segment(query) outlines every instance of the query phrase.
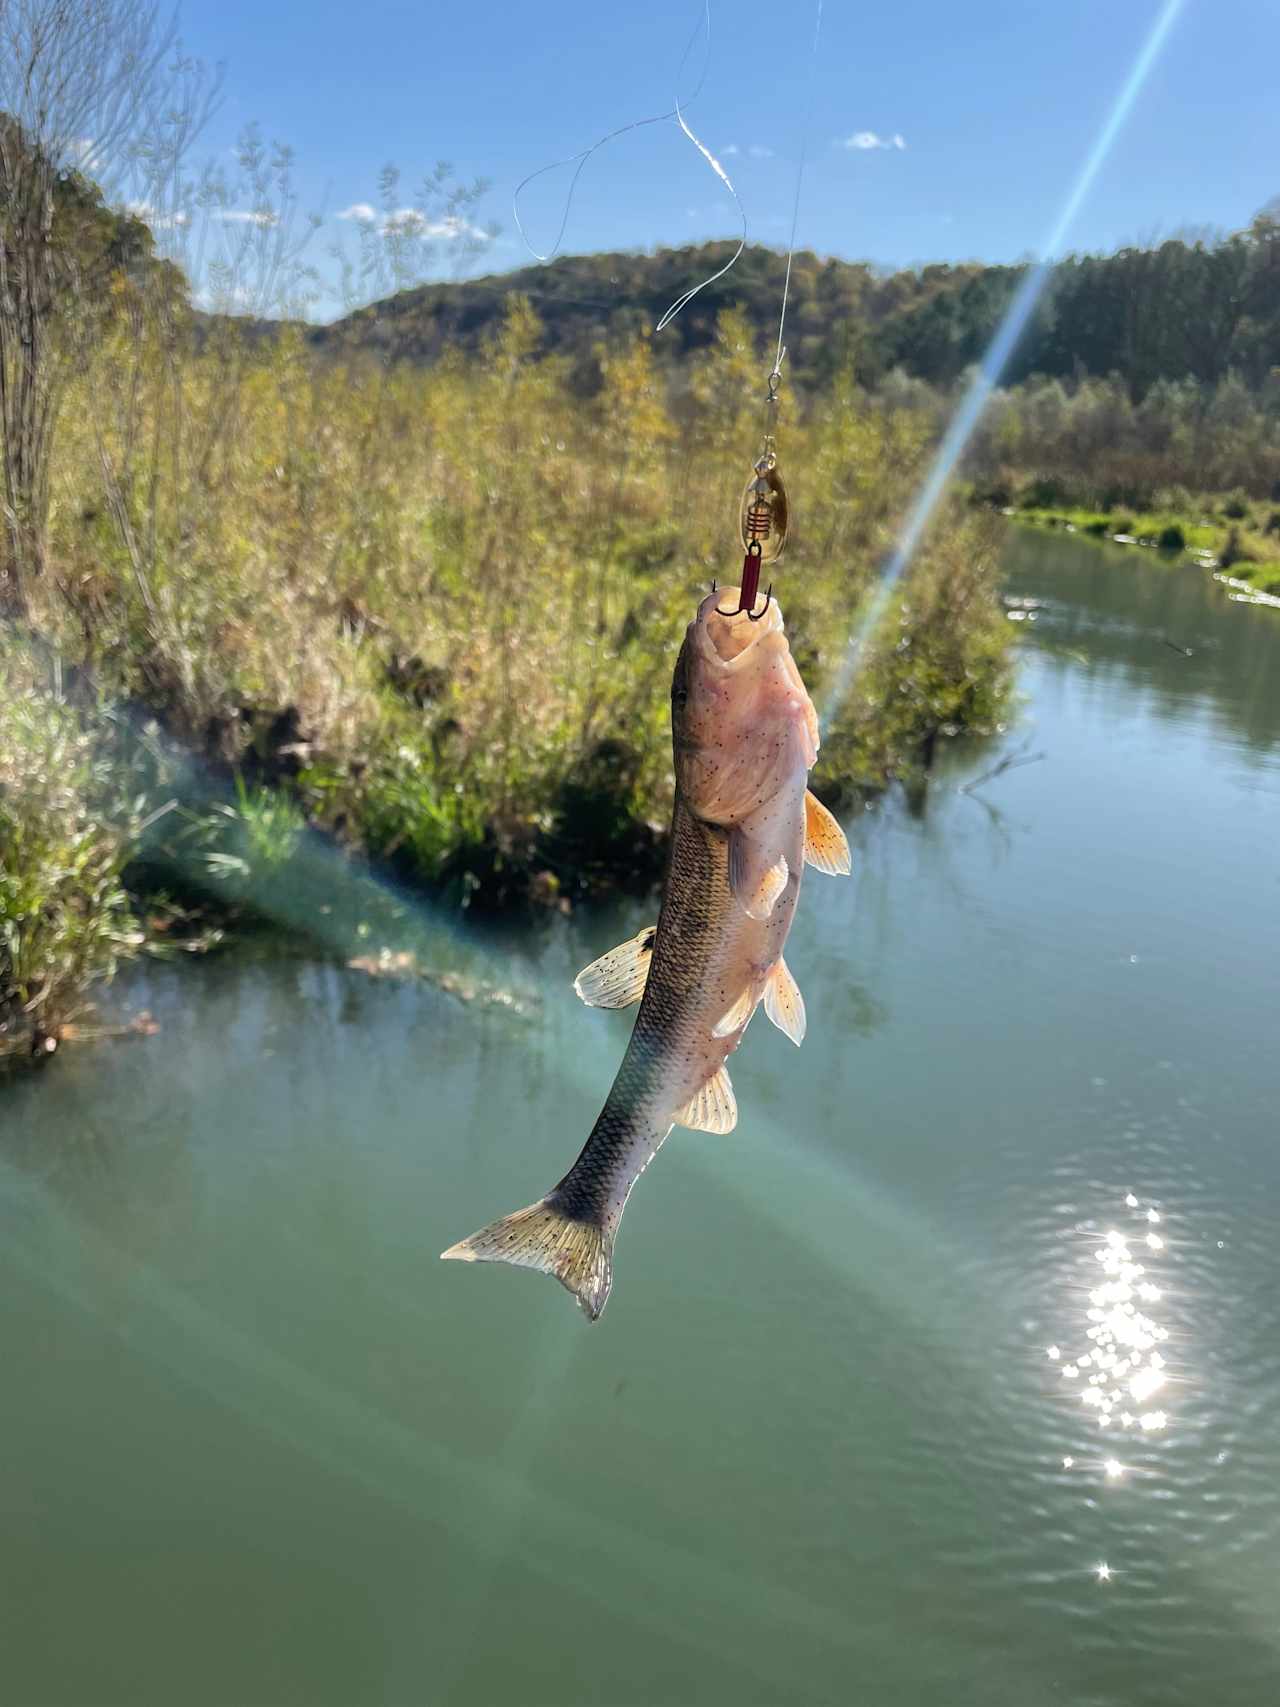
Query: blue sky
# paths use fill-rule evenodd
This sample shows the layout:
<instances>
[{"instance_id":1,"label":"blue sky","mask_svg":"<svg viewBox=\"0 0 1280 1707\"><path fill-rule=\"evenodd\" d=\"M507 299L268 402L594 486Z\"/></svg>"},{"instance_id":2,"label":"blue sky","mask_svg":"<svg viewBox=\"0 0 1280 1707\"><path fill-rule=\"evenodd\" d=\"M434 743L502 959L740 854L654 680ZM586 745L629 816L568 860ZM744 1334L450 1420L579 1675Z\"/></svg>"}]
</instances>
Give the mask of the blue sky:
<instances>
[{"instance_id":1,"label":"blue sky","mask_svg":"<svg viewBox=\"0 0 1280 1707\"><path fill-rule=\"evenodd\" d=\"M890 6L826 0L820 57L811 79L812 0L713 0L710 70L687 118L730 172L746 206L751 240L783 244L789 223L795 166L807 124L808 157L798 242L822 253L899 265L934 259L1012 260L1039 249L1164 0L898 0ZM179 24L189 52L226 65L225 104L204 139L207 153L225 151L246 121L294 147L304 203L331 220L353 204L375 201L379 168L396 161L410 186L440 156L493 182L482 213L501 227L482 270L503 270L529 261L511 219L511 192L523 176L620 125L669 108L685 45L700 14L699 0L648 0L635 6L573 0L404 5L394 0L274 0L187 0ZM1239 226L1280 189L1280 107L1273 90L1280 54L1280 10L1272 0L1188 0L1067 238L1071 248L1107 248L1180 230ZM673 121L628 134L593 157L580 183L564 245L568 252L674 244L737 232L733 203ZM547 174L521 207L535 245L548 247L558 226L566 175ZM699 43L682 79L688 91L702 65ZM857 136L889 145L847 146Z\"/></svg>"}]
</instances>

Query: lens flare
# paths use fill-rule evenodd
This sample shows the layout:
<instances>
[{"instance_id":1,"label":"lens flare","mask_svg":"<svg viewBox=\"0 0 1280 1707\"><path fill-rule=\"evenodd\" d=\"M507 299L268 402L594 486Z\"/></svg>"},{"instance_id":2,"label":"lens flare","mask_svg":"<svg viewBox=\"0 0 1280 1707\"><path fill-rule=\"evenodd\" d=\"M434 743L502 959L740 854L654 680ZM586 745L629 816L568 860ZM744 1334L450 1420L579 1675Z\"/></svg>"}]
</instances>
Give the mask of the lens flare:
<instances>
[{"instance_id":1,"label":"lens flare","mask_svg":"<svg viewBox=\"0 0 1280 1707\"><path fill-rule=\"evenodd\" d=\"M881 622L894 589L909 564L946 489L985 406L1037 304L1056 260L1062 254L1066 235L1105 162L1154 65L1186 0L1165 0L1064 203L1039 250L1041 258L1028 268L982 361L951 422L907 517L875 592L851 634L820 720L825 733L837 714L861 666L869 640Z\"/></svg>"}]
</instances>

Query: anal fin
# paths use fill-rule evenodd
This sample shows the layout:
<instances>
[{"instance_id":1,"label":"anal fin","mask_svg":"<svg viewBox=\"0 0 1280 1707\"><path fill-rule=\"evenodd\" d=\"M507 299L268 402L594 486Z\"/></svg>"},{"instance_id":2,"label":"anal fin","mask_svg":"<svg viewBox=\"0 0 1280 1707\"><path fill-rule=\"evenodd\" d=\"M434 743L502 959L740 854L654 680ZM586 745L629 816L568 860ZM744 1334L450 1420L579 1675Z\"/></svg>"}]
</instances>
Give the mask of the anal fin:
<instances>
[{"instance_id":1,"label":"anal fin","mask_svg":"<svg viewBox=\"0 0 1280 1707\"><path fill-rule=\"evenodd\" d=\"M736 1127L738 1114L736 1099L727 1069L722 1065L700 1089L685 1107L674 1115L675 1122L689 1129L718 1133L728 1133Z\"/></svg>"},{"instance_id":2,"label":"anal fin","mask_svg":"<svg viewBox=\"0 0 1280 1707\"><path fill-rule=\"evenodd\" d=\"M592 963L579 973L574 982L574 990L587 1005L609 1008L624 1008L641 1000L652 960L653 943L656 937L656 926L650 926Z\"/></svg>"},{"instance_id":3,"label":"anal fin","mask_svg":"<svg viewBox=\"0 0 1280 1707\"><path fill-rule=\"evenodd\" d=\"M773 967L766 984L763 999L766 1013L771 1022L799 1047L806 1033L807 1021L804 1000L798 987L784 960L780 957Z\"/></svg>"},{"instance_id":4,"label":"anal fin","mask_svg":"<svg viewBox=\"0 0 1280 1707\"><path fill-rule=\"evenodd\" d=\"M805 790L805 861L816 869L828 875L848 875L851 871L851 858L848 843L841 826L832 814L811 791Z\"/></svg>"}]
</instances>

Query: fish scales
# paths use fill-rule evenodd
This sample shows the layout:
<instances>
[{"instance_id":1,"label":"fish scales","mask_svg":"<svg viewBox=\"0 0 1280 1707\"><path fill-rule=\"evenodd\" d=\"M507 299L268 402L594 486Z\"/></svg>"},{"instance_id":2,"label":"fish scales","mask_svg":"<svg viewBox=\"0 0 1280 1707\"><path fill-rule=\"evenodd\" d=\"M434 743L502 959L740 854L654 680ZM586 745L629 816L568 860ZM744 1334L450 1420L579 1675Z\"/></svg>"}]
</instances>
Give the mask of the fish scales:
<instances>
[{"instance_id":1,"label":"fish scales","mask_svg":"<svg viewBox=\"0 0 1280 1707\"><path fill-rule=\"evenodd\" d=\"M604 1107L576 1164L550 1194L573 1218L610 1217L616 1226L630 1189L671 1130L674 1115L709 1077L703 1064L710 1051L698 1031L708 983L734 902L728 884L727 832L698 821L677 798L667 881L647 982L629 1044ZM722 978L717 986L722 1014L733 999Z\"/></svg>"}]
</instances>

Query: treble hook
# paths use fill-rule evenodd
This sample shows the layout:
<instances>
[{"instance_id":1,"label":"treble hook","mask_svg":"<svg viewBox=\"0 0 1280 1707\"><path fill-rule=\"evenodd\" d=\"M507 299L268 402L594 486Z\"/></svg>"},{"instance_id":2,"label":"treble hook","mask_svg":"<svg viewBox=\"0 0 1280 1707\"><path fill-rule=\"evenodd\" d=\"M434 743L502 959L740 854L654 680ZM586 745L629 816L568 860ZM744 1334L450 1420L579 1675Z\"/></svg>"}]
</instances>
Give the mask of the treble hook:
<instances>
[{"instance_id":1,"label":"treble hook","mask_svg":"<svg viewBox=\"0 0 1280 1707\"><path fill-rule=\"evenodd\" d=\"M772 583L767 590L765 608L757 615L754 611L758 588L759 573L762 553L760 541L754 538L749 545L744 559L740 591L739 604L736 611L726 611L717 606L717 614L728 617L746 612L751 621L760 621L767 614L772 598Z\"/></svg>"},{"instance_id":2,"label":"treble hook","mask_svg":"<svg viewBox=\"0 0 1280 1707\"><path fill-rule=\"evenodd\" d=\"M769 583L766 595L766 602L764 608L758 613L741 601L736 611L726 611L717 606L715 611L723 617L732 617L745 611L750 621L755 622L762 620L767 613L772 599L772 583ZM716 584L713 579L712 593L716 592Z\"/></svg>"}]
</instances>

